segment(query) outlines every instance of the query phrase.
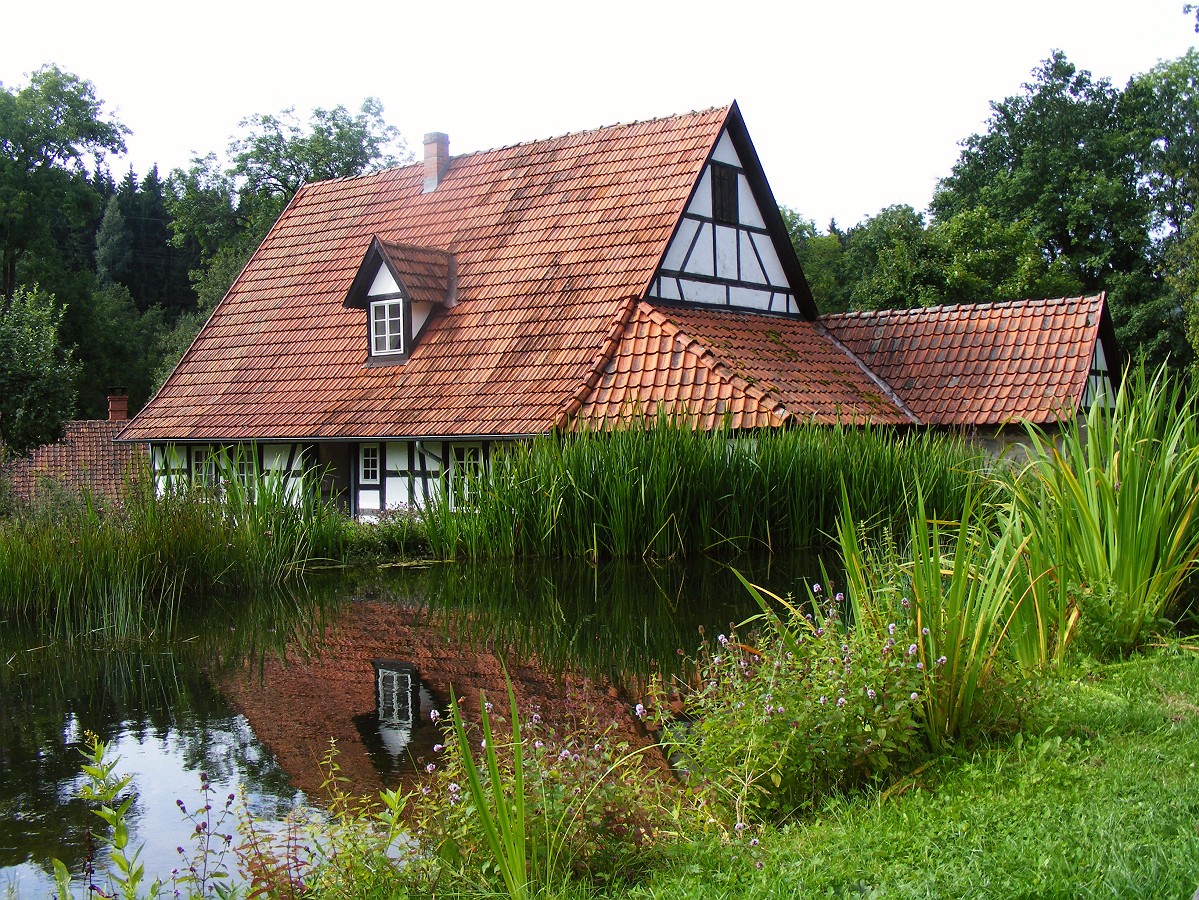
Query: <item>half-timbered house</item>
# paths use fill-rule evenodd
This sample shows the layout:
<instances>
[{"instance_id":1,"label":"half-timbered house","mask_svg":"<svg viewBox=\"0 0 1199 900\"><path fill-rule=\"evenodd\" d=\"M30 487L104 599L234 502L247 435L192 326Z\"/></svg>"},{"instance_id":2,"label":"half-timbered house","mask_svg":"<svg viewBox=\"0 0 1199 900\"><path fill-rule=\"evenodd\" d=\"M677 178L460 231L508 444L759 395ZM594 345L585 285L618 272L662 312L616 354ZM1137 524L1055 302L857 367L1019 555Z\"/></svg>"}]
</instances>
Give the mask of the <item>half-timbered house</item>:
<instances>
[{"instance_id":1,"label":"half-timbered house","mask_svg":"<svg viewBox=\"0 0 1199 900\"><path fill-rule=\"evenodd\" d=\"M256 466L299 484L302 471L326 471L323 490L359 515L419 503L449 474L484 463L497 444L553 430L604 426L656 410L689 415L700 427L762 428L797 422L864 422L900 426L939 424L935 411L919 405L923 388L901 389L870 359L909 339L889 321L852 318L820 319L739 109L735 105L451 157L445 134L427 134L422 162L365 176L305 185L296 195L157 395L123 432L122 440L150 443L154 471L160 479L208 474L215 453L235 447ZM1102 298L1069 302L1069 363L1089 373L1104 312ZM1075 370L1032 385L1054 414L1083 400ZM935 323L917 359L931 371L949 357L934 347ZM981 336L1004 329L1005 313L991 312ZM1016 358L1027 349L1005 337L997 345ZM1066 372L1055 346L1043 362ZM949 363L942 376L962 381Z\"/></svg>"}]
</instances>

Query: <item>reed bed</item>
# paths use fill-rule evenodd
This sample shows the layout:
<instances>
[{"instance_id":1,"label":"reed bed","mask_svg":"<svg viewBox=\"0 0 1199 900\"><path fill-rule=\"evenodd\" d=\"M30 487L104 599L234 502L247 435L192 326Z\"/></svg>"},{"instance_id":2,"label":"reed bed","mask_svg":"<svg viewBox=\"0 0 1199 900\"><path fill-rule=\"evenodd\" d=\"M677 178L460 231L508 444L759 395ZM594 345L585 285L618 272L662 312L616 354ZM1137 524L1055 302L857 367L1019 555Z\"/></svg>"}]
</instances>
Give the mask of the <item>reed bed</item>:
<instances>
[{"instance_id":1,"label":"reed bed","mask_svg":"<svg viewBox=\"0 0 1199 900\"><path fill-rule=\"evenodd\" d=\"M920 485L930 513L959 508L967 490L983 481L988 467L981 452L960 438L927 433L898 435L886 429L809 426L744 435L727 431L701 432L682 420L661 418L615 431L547 435L503 449L485 472L472 473L452 489L433 499L422 512L431 549L439 557L662 558L814 547L826 542L835 529L843 482L853 505L882 526L907 522L914 513L915 486Z\"/></svg>"},{"instance_id":2,"label":"reed bed","mask_svg":"<svg viewBox=\"0 0 1199 900\"><path fill-rule=\"evenodd\" d=\"M318 502L289 497L284 486L273 478L254 475L242 480L224 477L219 487L171 490L157 497L148 477L129 482L121 500L109 503L89 494L54 497L0 520L0 616L17 625L37 624L48 638L70 640L103 633L110 640L140 639L173 631L183 604L275 588L298 576L308 562L337 552L343 527L340 517Z\"/></svg>"}]
</instances>

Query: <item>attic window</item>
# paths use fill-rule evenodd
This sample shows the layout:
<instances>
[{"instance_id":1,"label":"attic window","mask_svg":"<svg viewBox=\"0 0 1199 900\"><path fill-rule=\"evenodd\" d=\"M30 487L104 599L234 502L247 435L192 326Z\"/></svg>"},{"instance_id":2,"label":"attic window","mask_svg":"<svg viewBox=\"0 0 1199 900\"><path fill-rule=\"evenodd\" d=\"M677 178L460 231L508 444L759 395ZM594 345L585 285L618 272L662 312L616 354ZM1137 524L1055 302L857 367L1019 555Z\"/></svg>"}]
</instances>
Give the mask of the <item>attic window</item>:
<instances>
[{"instance_id":1,"label":"attic window","mask_svg":"<svg viewBox=\"0 0 1199 900\"><path fill-rule=\"evenodd\" d=\"M738 197L738 171L735 167L713 161L711 169L712 203L713 217L717 223L735 225L739 223Z\"/></svg>"},{"instance_id":2,"label":"attic window","mask_svg":"<svg viewBox=\"0 0 1199 900\"><path fill-rule=\"evenodd\" d=\"M397 299L370 302L371 355L399 354L403 352L403 301Z\"/></svg>"}]
</instances>

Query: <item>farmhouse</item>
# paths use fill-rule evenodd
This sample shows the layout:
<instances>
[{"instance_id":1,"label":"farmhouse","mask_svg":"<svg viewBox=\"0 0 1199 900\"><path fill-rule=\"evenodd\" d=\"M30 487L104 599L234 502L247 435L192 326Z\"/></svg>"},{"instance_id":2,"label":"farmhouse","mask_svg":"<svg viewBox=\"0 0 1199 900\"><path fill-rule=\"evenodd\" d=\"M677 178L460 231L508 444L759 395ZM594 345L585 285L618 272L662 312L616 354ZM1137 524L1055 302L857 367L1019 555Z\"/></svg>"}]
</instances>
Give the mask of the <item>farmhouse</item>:
<instances>
[{"instance_id":1,"label":"farmhouse","mask_svg":"<svg viewBox=\"0 0 1199 900\"><path fill-rule=\"evenodd\" d=\"M1106 383L1111 331L1102 297L820 318L739 110L735 105L451 157L445 134L427 134L422 162L361 177L309 184L299 191L157 395L124 430L121 440L148 443L158 479L210 476L216 452L235 447L256 465L299 484L300 473L315 467L327 473L321 491L360 515L419 502L448 475L484 463L497 444L553 430L608 426L646 412L686 413L702 427L763 428L801 422L992 428L1018 417L1045 423L1074 413Z\"/></svg>"}]
</instances>

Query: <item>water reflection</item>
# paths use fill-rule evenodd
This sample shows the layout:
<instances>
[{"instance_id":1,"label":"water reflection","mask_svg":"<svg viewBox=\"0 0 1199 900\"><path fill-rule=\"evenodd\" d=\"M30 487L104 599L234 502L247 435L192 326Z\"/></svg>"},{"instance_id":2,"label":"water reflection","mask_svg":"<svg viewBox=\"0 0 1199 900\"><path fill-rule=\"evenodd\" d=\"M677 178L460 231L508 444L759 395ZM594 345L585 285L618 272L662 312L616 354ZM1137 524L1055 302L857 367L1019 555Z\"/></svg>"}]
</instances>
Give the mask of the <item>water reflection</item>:
<instances>
[{"instance_id":1,"label":"water reflection","mask_svg":"<svg viewBox=\"0 0 1199 900\"><path fill-rule=\"evenodd\" d=\"M480 691L498 700L505 695L505 672L510 673L521 709L568 728L592 716L637 734L624 687L657 672L674 673L701 640L700 629L721 629L756 612L732 573L719 564L593 566L556 562L530 565L441 564L342 574L310 583L303 591L262 598L232 597L198 611L158 645L132 649L109 646L97 635L92 650L42 646L37 635L4 630L0 644L0 879L19 877L26 896L49 892L50 857L57 856L77 872L86 852L86 830L98 821L75 796L80 758L75 749L85 728L114 743L138 789L134 843L146 841L146 870L164 876L178 861L175 850L191 828L176 812L175 799L194 805L201 770L223 794L243 784L252 809L272 819L320 789L320 762L335 741L341 773L355 794L398 784L432 760L441 733L428 722L430 709L445 709L451 688L468 710L477 710ZM750 579L785 594L820 569L813 558L739 562Z\"/></svg>"}]
</instances>

